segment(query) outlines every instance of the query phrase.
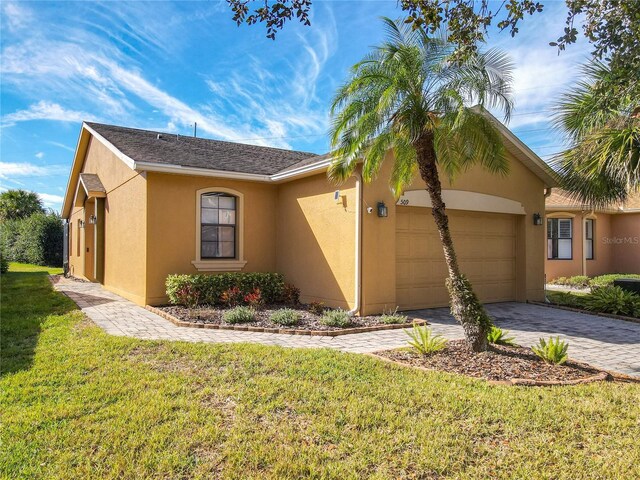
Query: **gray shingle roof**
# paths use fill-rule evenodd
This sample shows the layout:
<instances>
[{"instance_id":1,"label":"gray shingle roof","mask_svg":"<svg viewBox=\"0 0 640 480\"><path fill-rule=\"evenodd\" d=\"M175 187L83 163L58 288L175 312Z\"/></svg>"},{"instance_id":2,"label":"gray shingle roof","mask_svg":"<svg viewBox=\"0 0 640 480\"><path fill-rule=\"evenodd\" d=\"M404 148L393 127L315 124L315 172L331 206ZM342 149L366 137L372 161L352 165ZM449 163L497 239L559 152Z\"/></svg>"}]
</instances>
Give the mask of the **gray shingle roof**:
<instances>
[{"instance_id":1,"label":"gray shingle roof","mask_svg":"<svg viewBox=\"0 0 640 480\"><path fill-rule=\"evenodd\" d=\"M106 190L102 183L97 174L85 173L80 173L80 177L87 190L91 192L106 192Z\"/></svg>"},{"instance_id":2,"label":"gray shingle roof","mask_svg":"<svg viewBox=\"0 0 640 480\"><path fill-rule=\"evenodd\" d=\"M311 153L200 138L116 126L85 122L89 126L123 153L135 161L171 165L175 165L243 173L272 175L304 161L312 162L318 155Z\"/></svg>"}]
</instances>

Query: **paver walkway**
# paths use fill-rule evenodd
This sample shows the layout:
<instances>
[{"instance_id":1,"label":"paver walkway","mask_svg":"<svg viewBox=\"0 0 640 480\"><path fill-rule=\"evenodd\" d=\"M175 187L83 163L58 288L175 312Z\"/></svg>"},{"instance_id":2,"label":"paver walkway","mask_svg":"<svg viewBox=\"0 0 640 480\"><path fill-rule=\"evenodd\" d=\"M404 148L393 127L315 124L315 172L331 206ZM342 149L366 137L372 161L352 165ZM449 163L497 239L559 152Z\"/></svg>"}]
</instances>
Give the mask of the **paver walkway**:
<instances>
[{"instance_id":1,"label":"paver walkway","mask_svg":"<svg viewBox=\"0 0 640 480\"><path fill-rule=\"evenodd\" d=\"M54 288L69 296L83 311L86 315L109 334L156 340L175 340L195 342L226 343L248 342L289 347L322 347L357 353L372 352L406 345L407 337L402 330L379 331L333 337L307 336L236 331L213 330L179 327L157 315L103 288L98 284L77 282L61 278ZM640 324L539 306L519 303L503 303L486 306L498 325L510 331L519 344L528 345L536 343L539 338L558 335L570 342L569 357L609 370L640 376ZM434 332L450 339L463 337L462 329L449 314L446 308L411 312L412 316L428 320Z\"/></svg>"}]
</instances>

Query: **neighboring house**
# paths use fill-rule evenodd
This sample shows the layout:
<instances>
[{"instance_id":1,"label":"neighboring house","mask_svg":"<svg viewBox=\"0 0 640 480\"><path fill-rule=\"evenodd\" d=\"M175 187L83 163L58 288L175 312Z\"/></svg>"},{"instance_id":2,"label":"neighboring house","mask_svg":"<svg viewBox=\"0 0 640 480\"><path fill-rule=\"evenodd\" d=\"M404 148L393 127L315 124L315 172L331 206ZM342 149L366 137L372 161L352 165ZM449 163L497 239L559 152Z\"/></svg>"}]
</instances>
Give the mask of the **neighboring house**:
<instances>
[{"instance_id":1,"label":"neighboring house","mask_svg":"<svg viewBox=\"0 0 640 480\"><path fill-rule=\"evenodd\" d=\"M547 280L578 275L595 276L610 273L640 273L640 192L630 196L625 204L615 204L605 208L594 210L572 199L564 190L554 190L546 200L547 234L547 246L545 268Z\"/></svg>"},{"instance_id":2,"label":"neighboring house","mask_svg":"<svg viewBox=\"0 0 640 480\"><path fill-rule=\"evenodd\" d=\"M69 222L68 267L73 276L102 283L105 287L141 305L166 303L165 280L168 274L265 271L279 272L301 289L303 302L316 301L366 314L399 308L408 309L448 305L445 281L447 273L439 237L430 213L430 202L419 177L397 202L387 186L393 159L389 159L375 181L364 185L358 173L339 187L327 180L328 156L90 123L83 123L61 214ZM545 229L534 219L544 217L544 191L555 182L547 166L508 130L500 125L510 160L510 173L502 178L474 167L460 176L453 187L443 178L443 188L454 242L463 271L469 276L483 302L543 300Z\"/></svg>"}]
</instances>

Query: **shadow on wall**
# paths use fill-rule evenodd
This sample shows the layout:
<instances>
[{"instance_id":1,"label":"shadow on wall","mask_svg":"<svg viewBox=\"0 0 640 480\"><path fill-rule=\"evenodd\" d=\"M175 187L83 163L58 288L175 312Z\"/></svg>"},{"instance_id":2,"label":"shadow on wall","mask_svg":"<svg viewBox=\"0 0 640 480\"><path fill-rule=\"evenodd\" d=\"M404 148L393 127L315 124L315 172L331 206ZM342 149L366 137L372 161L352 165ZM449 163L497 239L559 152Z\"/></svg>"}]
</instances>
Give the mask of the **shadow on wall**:
<instances>
[{"instance_id":1,"label":"shadow on wall","mask_svg":"<svg viewBox=\"0 0 640 480\"><path fill-rule=\"evenodd\" d=\"M318 193L297 194L294 199L287 193L287 199L280 197L280 211L277 244L276 270L285 275L286 281L300 288L303 301L321 301L328 305L349 309L353 305L355 275L354 258L355 213L352 201L339 203L333 200L333 192L322 191Z\"/></svg>"},{"instance_id":2,"label":"shadow on wall","mask_svg":"<svg viewBox=\"0 0 640 480\"><path fill-rule=\"evenodd\" d=\"M45 271L27 272L9 272L1 276L1 287L2 291L1 312L2 321L0 327L0 377L31 368L35 350L37 346L43 323L52 315L63 315L77 309L76 305L68 298L59 292L54 291Z\"/></svg>"}]
</instances>

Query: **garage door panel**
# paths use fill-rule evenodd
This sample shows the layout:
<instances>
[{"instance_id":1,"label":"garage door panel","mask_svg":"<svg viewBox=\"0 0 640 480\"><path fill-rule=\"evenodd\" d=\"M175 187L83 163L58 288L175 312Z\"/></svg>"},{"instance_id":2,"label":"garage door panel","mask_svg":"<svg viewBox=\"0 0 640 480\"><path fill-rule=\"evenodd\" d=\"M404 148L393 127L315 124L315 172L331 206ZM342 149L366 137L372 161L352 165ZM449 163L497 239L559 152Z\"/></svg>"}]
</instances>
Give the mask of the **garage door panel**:
<instances>
[{"instance_id":1,"label":"garage door panel","mask_svg":"<svg viewBox=\"0 0 640 480\"><path fill-rule=\"evenodd\" d=\"M515 254L516 250L515 231L516 216L511 215L474 213L449 210L449 225L461 269L473 284L480 299L485 302L507 301L515 299ZM414 309L448 305L448 293L444 282L448 273L438 233L430 209L415 207L397 207L397 263L396 267L397 285L396 297L399 308Z\"/></svg>"}]
</instances>

